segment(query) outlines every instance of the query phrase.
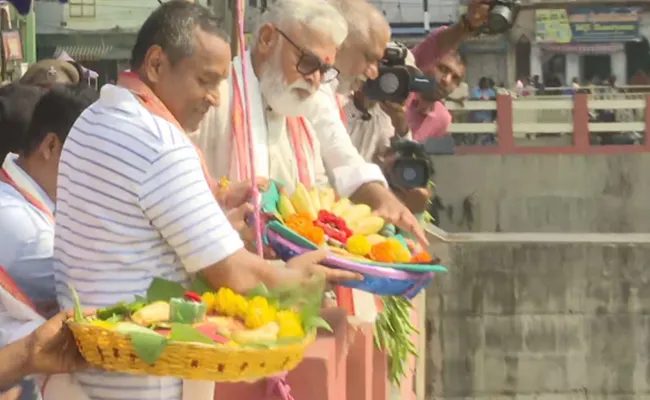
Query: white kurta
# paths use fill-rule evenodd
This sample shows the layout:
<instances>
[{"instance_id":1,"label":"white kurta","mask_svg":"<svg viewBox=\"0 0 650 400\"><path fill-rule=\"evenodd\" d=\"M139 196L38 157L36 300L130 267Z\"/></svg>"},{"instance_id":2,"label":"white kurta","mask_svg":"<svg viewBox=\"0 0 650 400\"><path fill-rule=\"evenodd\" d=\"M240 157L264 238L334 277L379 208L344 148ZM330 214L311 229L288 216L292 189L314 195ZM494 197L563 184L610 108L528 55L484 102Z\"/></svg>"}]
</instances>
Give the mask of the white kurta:
<instances>
[{"instance_id":1,"label":"white kurta","mask_svg":"<svg viewBox=\"0 0 650 400\"><path fill-rule=\"evenodd\" d=\"M313 153L306 139L303 143L312 185L318 186L327 185L328 178L341 197L348 197L365 182L385 181L377 165L366 163L352 144L330 94L320 91L315 94L314 108L304 122L312 132ZM254 141L256 176L273 179L285 185L290 193L299 179L297 163L286 125L286 118L269 110L261 95L257 78L248 63L249 94L251 101L251 110ZM203 153L212 176L216 179L225 176L233 180L241 180L249 177L231 176L231 167L233 147L233 139L231 127L233 100L232 92L233 82L231 77L221 87L222 106L213 108L205 117L198 131L190 135ZM241 70L241 61L238 56L233 61L238 78L238 82L242 85Z\"/></svg>"}]
</instances>

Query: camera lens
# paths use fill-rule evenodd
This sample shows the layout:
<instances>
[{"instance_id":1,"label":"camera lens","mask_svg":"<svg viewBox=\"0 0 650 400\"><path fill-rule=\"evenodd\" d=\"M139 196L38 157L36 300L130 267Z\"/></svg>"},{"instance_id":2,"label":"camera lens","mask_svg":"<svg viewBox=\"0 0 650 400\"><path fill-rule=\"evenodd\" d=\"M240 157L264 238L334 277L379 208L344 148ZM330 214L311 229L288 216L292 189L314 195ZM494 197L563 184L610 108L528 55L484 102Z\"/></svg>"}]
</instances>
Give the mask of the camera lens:
<instances>
[{"instance_id":1,"label":"camera lens","mask_svg":"<svg viewBox=\"0 0 650 400\"><path fill-rule=\"evenodd\" d=\"M415 159L411 158L412 159L398 159L393 166L391 183L392 184L397 187L408 188L425 187L427 185L429 176L427 163L422 160Z\"/></svg>"},{"instance_id":2,"label":"camera lens","mask_svg":"<svg viewBox=\"0 0 650 400\"><path fill-rule=\"evenodd\" d=\"M501 33L506 31L509 29L512 22L512 12L509 7L501 6L495 6L491 11L488 18L488 29L490 33Z\"/></svg>"},{"instance_id":3,"label":"camera lens","mask_svg":"<svg viewBox=\"0 0 650 400\"><path fill-rule=\"evenodd\" d=\"M414 181L417 177L417 172L414 168L410 167L405 167L402 171L402 179L405 181L410 182Z\"/></svg>"}]
</instances>

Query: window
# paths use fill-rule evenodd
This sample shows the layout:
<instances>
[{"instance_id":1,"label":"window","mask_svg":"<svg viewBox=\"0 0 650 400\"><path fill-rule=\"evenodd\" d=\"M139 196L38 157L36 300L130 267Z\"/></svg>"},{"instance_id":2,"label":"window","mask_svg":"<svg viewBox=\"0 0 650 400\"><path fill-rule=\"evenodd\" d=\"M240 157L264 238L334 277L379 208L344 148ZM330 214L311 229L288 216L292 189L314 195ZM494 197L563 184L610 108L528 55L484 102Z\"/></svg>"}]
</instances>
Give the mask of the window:
<instances>
[{"instance_id":1,"label":"window","mask_svg":"<svg viewBox=\"0 0 650 400\"><path fill-rule=\"evenodd\" d=\"M69 0L68 4L69 10L69 16L77 18L92 18L96 16L96 0Z\"/></svg>"}]
</instances>

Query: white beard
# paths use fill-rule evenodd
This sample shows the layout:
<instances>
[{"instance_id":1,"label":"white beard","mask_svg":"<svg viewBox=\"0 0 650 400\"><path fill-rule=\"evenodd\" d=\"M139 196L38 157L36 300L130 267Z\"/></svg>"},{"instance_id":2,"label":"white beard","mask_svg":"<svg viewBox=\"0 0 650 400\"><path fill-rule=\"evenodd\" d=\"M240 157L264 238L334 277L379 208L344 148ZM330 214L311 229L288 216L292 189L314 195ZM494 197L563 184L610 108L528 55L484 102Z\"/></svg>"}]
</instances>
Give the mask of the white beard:
<instances>
[{"instance_id":1,"label":"white beard","mask_svg":"<svg viewBox=\"0 0 650 400\"><path fill-rule=\"evenodd\" d=\"M288 86L282 72L280 52L279 48L263 69L259 78L260 90L263 98L274 112L285 117L297 117L305 115L312 108L313 99L313 95L316 91L308 82L301 78ZM299 96L295 89L302 89L309 92L310 96L304 99Z\"/></svg>"}]
</instances>

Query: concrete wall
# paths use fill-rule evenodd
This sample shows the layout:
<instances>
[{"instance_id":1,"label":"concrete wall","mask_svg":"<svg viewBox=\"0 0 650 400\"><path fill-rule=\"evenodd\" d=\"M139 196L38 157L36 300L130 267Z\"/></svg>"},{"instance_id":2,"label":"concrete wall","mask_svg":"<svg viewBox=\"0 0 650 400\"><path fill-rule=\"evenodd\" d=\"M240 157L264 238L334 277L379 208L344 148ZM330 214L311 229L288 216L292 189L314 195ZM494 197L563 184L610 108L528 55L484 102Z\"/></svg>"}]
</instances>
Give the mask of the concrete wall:
<instances>
[{"instance_id":1,"label":"concrete wall","mask_svg":"<svg viewBox=\"0 0 650 400\"><path fill-rule=\"evenodd\" d=\"M650 154L621 154L617 155L529 155L515 156L473 155L442 156L434 158L437 191L446 209L440 211L441 227L451 232L650 232L650 189L648 173L650 169Z\"/></svg>"},{"instance_id":2,"label":"concrete wall","mask_svg":"<svg viewBox=\"0 0 650 400\"><path fill-rule=\"evenodd\" d=\"M427 293L427 390L428 398L463 399L650 399L650 272L646 260L650 259L650 235L544 234L460 234L451 238L457 242L447 245L437 242L432 248L450 267L450 273L437 279Z\"/></svg>"}]
</instances>

